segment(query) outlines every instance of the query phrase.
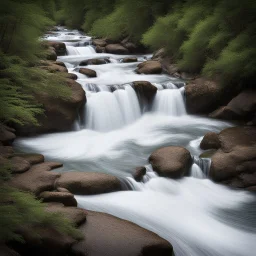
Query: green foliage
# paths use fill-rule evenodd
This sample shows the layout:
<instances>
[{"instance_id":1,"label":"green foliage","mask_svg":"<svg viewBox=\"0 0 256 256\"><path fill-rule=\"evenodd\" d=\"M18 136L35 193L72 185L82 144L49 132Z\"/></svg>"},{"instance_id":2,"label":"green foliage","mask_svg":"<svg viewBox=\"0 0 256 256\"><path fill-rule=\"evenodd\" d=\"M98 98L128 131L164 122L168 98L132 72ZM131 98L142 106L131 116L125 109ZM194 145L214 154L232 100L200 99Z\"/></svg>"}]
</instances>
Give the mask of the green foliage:
<instances>
[{"instance_id":1,"label":"green foliage","mask_svg":"<svg viewBox=\"0 0 256 256\"><path fill-rule=\"evenodd\" d=\"M142 42L154 49L165 47L166 50L178 64L181 70L191 72L202 73L204 76L221 78L224 84L234 83L235 84L255 83L255 62L256 58L255 37L256 23L255 19L256 7L256 2L251 0L239 1L220 0L216 1L210 0L206 1L196 0L188 0L185 2L174 5L170 13L164 17L159 17L152 27L143 35Z\"/></svg>"},{"instance_id":2,"label":"green foliage","mask_svg":"<svg viewBox=\"0 0 256 256\"><path fill-rule=\"evenodd\" d=\"M40 93L46 93L56 97L66 98L70 96L70 89L66 86L63 85L65 80L56 74L52 74L35 66L31 66L25 61L16 56L7 56L0 52L1 63L0 66L0 118L4 123L9 122L23 124L29 123L38 124L36 116L43 113L43 110L40 105L34 101L34 95L40 91Z\"/></svg>"},{"instance_id":3,"label":"green foliage","mask_svg":"<svg viewBox=\"0 0 256 256\"><path fill-rule=\"evenodd\" d=\"M36 232L32 227L47 227L55 229L61 233L69 235L77 239L81 239L82 235L70 221L58 213L51 213L45 212L44 208L44 204L34 198L34 196L28 193L22 192L10 187L3 182L7 180L11 177L10 170L7 165L0 167L0 228L0 242L4 242L12 240L23 242L23 238L18 234L16 232L18 228L22 226L27 227L31 227L31 233ZM33 234L37 235L36 233Z\"/></svg>"}]
</instances>

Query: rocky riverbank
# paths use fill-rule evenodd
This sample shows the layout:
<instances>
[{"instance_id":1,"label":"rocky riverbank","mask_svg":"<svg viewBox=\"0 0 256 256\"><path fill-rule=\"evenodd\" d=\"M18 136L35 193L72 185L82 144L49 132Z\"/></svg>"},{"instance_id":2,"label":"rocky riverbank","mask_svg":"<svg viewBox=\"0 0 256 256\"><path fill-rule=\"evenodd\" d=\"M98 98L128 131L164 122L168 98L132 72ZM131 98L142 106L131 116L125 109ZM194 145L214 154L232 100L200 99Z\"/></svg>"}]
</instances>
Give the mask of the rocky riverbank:
<instances>
[{"instance_id":1,"label":"rocky riverbank","mask_svg":"<svg viewBox=\"0 0 256 256\"><path fill-rule=\"evenodd\" d=\"M77 202L73 194L88 195L113 192L122 190L120 180L113 176L105 174L86 172L66 172L62 174L51 170L61 167L61 163L44 161L44 155L36 154L16 153L11 145L16 136L14 130L6 126L0 125L0 165L9 164L12 174L11 179L5 184L23 191L33 193L38 199L42 200L46 212L52 212L59 213L76 225L83 235L83 239L79 242L73 238L63 234L46 226L40 228L36 227L36 233L31 234L31 228L27 227L20 227L17 231L23 238L26 243L12 242L1 246L1 255L50 255L54 256L63 255L90 255L94 256L103 255L115 256L124 255L144 256L151 255L172 255L173 250L171 245L165 240L155 234L132 223L107 214L97 212L93 212L77 208Z\"/></svg>"}]
</instances>

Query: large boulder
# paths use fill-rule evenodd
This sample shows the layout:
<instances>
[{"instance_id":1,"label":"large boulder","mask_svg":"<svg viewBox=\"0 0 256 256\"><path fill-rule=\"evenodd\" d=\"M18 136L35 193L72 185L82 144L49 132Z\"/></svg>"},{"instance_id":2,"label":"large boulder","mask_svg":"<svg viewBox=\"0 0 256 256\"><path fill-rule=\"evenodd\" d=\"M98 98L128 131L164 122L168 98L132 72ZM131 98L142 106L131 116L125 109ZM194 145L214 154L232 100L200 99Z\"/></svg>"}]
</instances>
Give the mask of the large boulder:
<instances>
[{"instance_id":1,"label":"large boulder","mask_svg":"<svg viewBox=\"0 0 256 256\"><path fill-rule=\"evenodd\" d=\"M192 114L203 114L208 113L212 111L218 107L223 97L223 91L220 85L213 81L202 79L204 78L199 78L189 82L185 87L186 105L187 111Z\"/></svg>"},{"instance_id":2,"label":"large boulder","mask_svg":"<svg viewBox=\"0 0 256 256\"><path fill-rule=\"evenodd\" d=\"M17 174L11 178L11 180L7 182L11 186L21 190L31 192L37 195L44 191L52 190L54 189L54 185L57 179L60 175L59 173L50 172L52 169L61 167L62 165L63 164L52 162L47 162L35 165L34 165L27 171L23 173L19 174Z\"/></svg>"},{"instance_id":3,"label":"large boulder","mask_svg":"<svg viewBox=\"0 0 256 256\"><path fill-rule=\"evenodd\" d=\"M95 71L91 69L85 68L80 68L79 71L79 73L83 74L89 77L97 77L97 75Z\"/></svg>"},{"instance_id":4,"label":"large boulder","mask_svg":"<svg viewBox=\"0 0 256 256\"><path fill-rule=\"evenodd\" d=\"M85 60L80 62L79 66L94 65L100 65L110 63L109 59L107 58L104 58L100 59L91 59Z\"/></svg>"},{"instance_id":5,"label":"large boulder","mask_svg":"<svg viewBox=\"0 0 256 256\"><path fill-rule=\"evenodd\" d=\"M156 94L157 90L157 88L149 82L147 81L134 81L133 83L133 87L137 94L139 98L146 101L145 103L149 104L152 103L153 100Z\"/></svg>"},{"instance_id":6,"label":"large boulder","mask_svg":"<svg viewBox=\"0 0 256 256\"><path fill-rule=\"evenodd\" d=\"M88 256L86 255L94 256L98 256L102 255L107 256L161 256L171 256L173 252L172 245L168 242L154 233L125 220L103 213L88 211L87 220L86 224L82 225L80 229L85 236L85 239L72 246L73 255Z\"/></svg>"},{"instance_id":7,"label":"large boulder","mask_svg":"<svg viewBox=\"0 0 256 256\"><path fill-rule=\"evenodd\" d=\"M162 67L160 62L158 61L153 60L149 60L139 64L137 67L136 72L139 74L161 74L162 72Z\"/></svg>"},{"instance_id":8,"label":"large boulder","mask_svg":"<svg viewBox=\"0 0 256 256\"><path fill-rule=\"evenodd\" d=\"M77 118L77 114L84 105L86 101L85 93L80 84L71 79L67 79L67 85L71 90L71 95L66 98L57 98L47 93L38 92L35 96L36 99L39 104L42 104L45 111L43 115L38 116L38 120L40 124L40 126L31 125L17 126L17 133L21 135L30 135L42 133L62 131L67 131L72 129L74 123Z\"/></svg>"},{"instance_id":9,"label":"large boulder","mask_svg":"<svg viewBox=\"0 0 256 256\"><path fill-rule=\"evenodd\" d=\"M120 44L108 44L105 49L106 49L107 54L108 53L117 54L124 54L124 55L129 53L128 49L127 49L123 46Z\"/></svg>"},{"instance_id":10,"label":"large boulder","mask_svg":"<svg viewBox=\"0 0 256 256\"><path fill-rule=\"evenodd\" d=\"M48 46L49 46L54 48L57 55L65 55L66 53L66 47L65 43L61 42L49 41L47 42Z\"/></svg>"},{"instance_id":11,"label":"large boulder","mask_svg":"<svg viewBox=\"0 0 256 256\"><path fill-rule=\"evenodd\" d=\"M83 195L89 195L94 194L107 193L121 190L121 184L119 180L115 177L111 175L102 173L84 172L65 172L67 173L63 173L56 183L56 187L62 187L68 189L71 193Z\"/></svg>"},{"instance_id":12,"label":"large boulder","mask_svg":"<svg viewBox=\"0 0 256 256\"><path fill-rule=\"evenodd\" d=\"M251 89L252 90L247 89L249 90L245 90L239 94L229 102L227 106L223 106L218 109L209 115L212 116L210 117L221 119L232 120L236 119L237 120L243 120L248 121L252 120L255 114L256 110L256 91Z\"/></svg>"},{"instance_id":13,"label":"large boulder","mask_svg":"<svg viewBox=\"0 0 256 256\"><path fill-rule=\"evenodd\" d=\"M240 188L245 188L249 190L253 187L256 187L256 127L251 127L240 127L228 128L222 131L218 136L221 146L217 151L212 157L210 171L209 175L214 181L230 185L230 186Z\"/></svg>"},{"instance_id":14,"label":"large boulder","mask_svg":"<svg viewBox=\"0 0 256 256\"><path fill-rule=\"evenodd\" d=\"M0 123L0 142L4 145L11 145L15 138L16 138L15 131L15 130L7 126Z\"/></svg>"},{"instance_id":15,"label":"large boulder","mask_svg":"<svg viewBox=\"0 0 256 256\"><path fill-rule=\"evenodd\" d=\"M170 146L168 147L160 148L152 153L149 158L149 161L152 166L154 171L158 173L161 176L172 178L177 179L175 178L180 178L188 174L190 168L192 163L192 158L190 152L186 149L182 147Z\"/></svg>"}]
</instances>

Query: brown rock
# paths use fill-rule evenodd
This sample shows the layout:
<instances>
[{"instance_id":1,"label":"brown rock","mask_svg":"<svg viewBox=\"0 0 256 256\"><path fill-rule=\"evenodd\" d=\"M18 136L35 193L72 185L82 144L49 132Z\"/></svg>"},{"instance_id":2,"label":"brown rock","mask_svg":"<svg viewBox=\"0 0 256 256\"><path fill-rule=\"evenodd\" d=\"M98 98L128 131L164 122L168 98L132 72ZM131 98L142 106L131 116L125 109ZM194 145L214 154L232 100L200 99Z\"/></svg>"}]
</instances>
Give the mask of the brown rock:
<instances>
[{"instance_id":1,"label":"brown rock","mask_svg":"<svg viewBox=\"0 0 256 256\"><path fill-rule=\"evenodd\" d=\"M120 44L108 44L105 49L106 49L107 54L108 53L117 54L127 54L129 53L128 49L127 49L123 46Z\"/></svg>"},{"instance_id":2,"label":"brown rock","mask_svg":"<svg viewBox=\"0 0 256 256\"><path fill-rule=\"evenodd\" d=\"M87 255L94 256L98 256L102 255L107 256L150 256L166 256L172 255L173 251L171 244L154 233L132 223L107 214L89 211L86 224L81 226L80 229L85 236L84 240L79 242L73 246L72 250L75 255L85 256Z\"/></svg>"},{"instance_id":3,"label":"brown rock","mask_svg":"<svg viewBox=\"0 0 256 256\"><path fill-rule=\"evenodd\" d=\"M15 130L11 128L0 123L0 142L2 142L2 144L7 146L12 144L12 143L16 137L15 133L14 135Z\"/></svg>"},{"instance_id":4,"label":"brown rock","mask_svg":"<svg viewBox=\"0 0 256 256\"><path fill-rule=\"evenodd\" d=\"M77 206L77 202L73 194L66 192L58 192L48 191L44 191L38 196L43 199L43 202L58 202L63 204L66 206Z\"/></svg>"},{"instance_id":5,"label":"brown rock","mask_svg":"<svg viewBox=\"0 0 256 256\"><path fill-rule=\"evenodd\" d=\"M58 187L55 189L59 192L66 192L70 193L70 191L65 188L59 187Z\"/></svg>"},{"instance_id":6,"label":"brown rock","mask_svg":"<svg viewBox=\"0 0 256 256\"><path fill-rule=\"evenodd\" d=\"M153 100L156 94L157 90L157 88L149 82L147 81L136 81L132 83L134 84L133 85L134 89L139 97L146 100L146 103L150 104Z\"/></svg>"},{"instance_id":7,"label":"brown rock","mask_svg":"<svg viewBox=\"0 0 256 256\"><path fill-rule=\"evenodd\" d=\"M14 156L21 157L27 161L32 165L37 164L44 162L44 156L42 154L30 153L15 153Z\"/></svg>"},{"instance_id":8,"label":"brown rock","mask_svg":"<svg viewBox=\"0 0 256 256\"><path fill-rule=\"evenodd\" d=\"M83 209L75 207L64 207L64 205L60 203L47 203L45 209L48 212L54 212L59 213L66 218L71 221L74 225L79 226L84 223L85 223L87 216L87 211L86 211Z\"/></svg>"},{"instance_id":9,"label":"brown rock","mask_svg":"<svg viewBox=\"0 0 256 256\"><path fill-rule=\"evenodd\" d=\"M163 59L165 56L166 58L166 52L164 48L162 48L160 49L155 52L154 53L152 59L153 60L159 60L159 61Z\"/></svg>"},{"instance_id":10,"label":"brown rock","mask_svg":"<svg viewBox=\"0 0 256 256\"><path fill-rule=\"evenodd\" d=\"M192 163L192 159L189 151L186 149L182 147L169 146L169 147L160 148L152 153L149 158L149 162L150 162L153 168L153 170L157 172L160 176L164 176L172 178L180 178L187 174Z\"/></svg>"},{"instance_id":11,"label":"brown rock","mask_svg":"<svg viewBox=\"0 0 256 256\"><path fill-rule=\"evenodd\" d=\"M13 155L14 151L12 147L10 146L0 146L0 156L5 157L9 157Z\"/></svg>"},{"instance_id":12,"label":"brown rock","mask_svg":"<svg viewBox=\"0 0 256 256\"><path fill-rule=\"evenodd\" d=\"M65 55L66 53L66 47L65 43L61 42L48 41L47 43L49 46L54 48L57 55Z\"/></svg>"},{"instance_id":13,"label":"brown rock","mask_svg":"<svg viewBox=\"0 0 256 256\"><path fill-rule=\"evenodd\" d=\"M104 53L105 51L105 47L96 46L95 51L98 53Z\"/></svg>"},{"instance_id":14,"label":"brown rock","mask_svg":"<svg viewBox=\"0 0 256 256\"><path fill-rule=\"evenodd\" d=\"M104 39L94 39L92 42L92 44L95 46L104 47L108 44L107 43Z\"/></svg>"},{"instance_id":15,"label":"brown rock","mask_svg":"<svg viewBox=\"0 0 256 256\"><path fill-rule=\"evenodd\" d=\"M137 67L136 72L139 74L161 74L162 72L162 67L160 62L158 61L153 60L149 60L139 64Z\"/></svg>"},{"instance_id":16,"label":"brown rock","mask_svg":"<svg viewBox=\"0 0 256 256\"><path fill-rule=\"evenodd\" d=\"M199 114L208 113L212 111L218 107L222 97L223 97L223 92L221 86L216 83L216 82L203 79L204 78L199 78L189 82L188 85L185 86L186 104L187 111L192 114Z\"/></svg>"},{"instance_id":17,"label":"brown rock","mask_svg":"<svg viewBox=\"0 0 256 256\"><path fill-rule=\"evenodd\" d=\"M213 132L210 132L206 133L203 139L200 144L200 148L204 150L211 149L218 149L222 146L221 145L217 134Z\"/></svg>"},{"instance_id":18,"label":"brown rock","mask_svg":"<svg viewBox=\"0 0 256 256\"><path fill-rule=\"evenodd\" d=\"M60 66L65 67L66 67L65 63L60 61L55 61L52 63Z\"/></svg>"},{"instance_id":19,"label":"brown rock","mask_svg":"<svg viewBox=\"0 0 256 256\"><path fill-rule=\"evenodd\" d=\"M235 127L223 130L218 136L221 144L221 148L213 155L211 163L210 171L209 175L214 181L229 185L233 187L242 188L247 188L252 187L256 185L256 128L254 127Z\"/></svg>"},{"instance_id":20,"label":"brown rock","mask_svg":"<svg viewBox=\"0 0 256 256\"><path fill-rule=\"evenodd\" d=\"M237 120L243 120L248 121L252 119L253 118L256 111L256 91L254 90L245 90L238 95L229 102L227 106L223 106L218 109L210 114L211 117L221 119L232 120L236 119Z\"/></svg>"},{"instance_id":21,"label":"brown rock","mask_svg":"<svg viewBox=\"0 0 256 256\"><path fill-rule=\"evenodd\" d=\"M123 59L122 60L123 63L129 63L136 62L139 60L135 57L127 57Z\"/></svg>"},{"instance_id":22,"label":"brown rock","mask_svg":"<svg viewBox=\"0 0 256 256\"><path fill-rule=\"evenodd\" d=\"M46 58L47 60L56 61L57 59L57 55L54 48L53 47L49 47L49 49L47 49L46 54Z\"/></svg>"},{"instance_id":23,"label":"brown rock","mask_svg":"<svg viewBox=\"0 0 256 256\"><path fill-rule=\"evenodd\" d=\"M46 225L42 226L38 226L34 225L35 226L30 226L24 227L19 228L18 233L22 236L26 243L22 243L16 242L12 243L14 248L22 255L53 256L58 256L67 255L71 247L76 241L69 236L60 232L53 228Z\"/></svg>"},{"instance_id":24,"label":"brown rock","mask_svg":"<svg viewBox=\"0 0 256 256\"><path fill-rule=\"evenodd\" d=\"M85 93L80 84L71 79L67 79L67 85L71 90L71 95L68 99L59 98L55 98L45 93L45 94L40 93L35 96L37 102L43 104L45 111L44 115L38 116L38 120L41 125L39 126L29 125L21 126L17 126L17 132L21 135L30 135L42 133L71 130L76 119L79 111L84 105L86 101Z\"/></svg>"},{"instance_id":25,"label":"brown rock","mask_svg":"<svg viewBox=\"0 0 256 256\"><path fill-rule=\"evenodd\" d=\"M109 59L105 58L103 59L91 59L85 60L81 62L80 62L79 66L94 65L99 65L106 64L110 62Z\"/></svg>"},{"instance_id":26,"label":"brown rock","mask_svg":"<svg viewBox=\"0 0 256 256\"><path fill-rule=\"evenodd\" d=\"M46 70L51 73L62 72L62 73L66 73L68 72L67 68L53 63L51 63L45 66L40 66L40 68Z\"/></svg>"},{"instance_id":27,"label":"brown rock","mask_svg":"<svg viewBox=\"0 0 256 256\"><path fill-rule=\"evenodd\" d=\"M87 195L94 194L107 193L121 190L121 184L119 180L115 177L111 175L101 173L85 172L67 172L62 174L60 178L57 180L56 185L58 187L63 187L67 189L72 193L77 194Z\"/></svg>"},{"instance_id":28,"label":"brown rock","mask_svg":"<svg viewBox=\"0 0 256 256\"><path fill-rule=\"evenodd\" d=\"M95 71L91 69L85 68L80 68L79 71L79 73L83 74L89 77L97 77L97 75Z\"/></svg>"},{"instance_id":29,"label":"brown rock","mask_svg":"<svg viewBox=\"0 0 256 256\"><path fill-rule=\"evenodd\" d=\"M143 165L142 167L137 167L136 166L135 171L133 175L134 179L139 182L143 180L143 177L146 173L146 169Z\"/></svg>"},{"instance_id":30,"label":"brown rock","mask_svg":"<svg viewBox=\"0 0 256 256\"><path fill-rule=\"evenodd\" d=\"M53 162L46 162L40 164L34 165L27 171L23 173L13 176L9 182L8 180L8 184L13 187L17 188L24 191L28 191L33 193L37 195L44 191L52 190L54 189L54 185L56 180L60 175L59 173L50 172L51 169L57 168L62 166L62 164Z\"/></svg>"},{"instance_id":31,"label":"brown rock","mask_svg":"<svg viewBox=\"0 0 256 256\"><path fill-rule=\"evenodd\" d=\"M72 73L67 73L66 77L69 79L76 80L78 79L76 78L78 78L76 74Z\"/></svg>"},{"instance_id":32,"label":"brown rock","mask_svg":"<svg viewBox=\"0 0 256 256\"><path fill-rule=\"evenodd\" d=\"M10 168L13 173L19 173L26 172L30 167L30 163L28 161L21 157L15 156L10 159Z\"/></svg>"}]
</instances>

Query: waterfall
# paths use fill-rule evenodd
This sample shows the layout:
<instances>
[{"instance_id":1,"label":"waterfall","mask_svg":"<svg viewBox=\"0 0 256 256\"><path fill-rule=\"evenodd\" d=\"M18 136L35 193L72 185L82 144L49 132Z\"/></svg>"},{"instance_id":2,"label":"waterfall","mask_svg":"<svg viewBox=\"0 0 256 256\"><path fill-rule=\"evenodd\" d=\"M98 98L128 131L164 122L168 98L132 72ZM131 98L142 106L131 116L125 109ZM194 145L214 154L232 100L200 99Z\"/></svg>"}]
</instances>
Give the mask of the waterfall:
<instances>
[{"instance_id":1,"label":"waterfall","mask_svg":"<svg viewBox=\"0 0 256 256\"><path fill-rule=\"evenodd\" d=\"M236 191L214 183L208 179L210 160L198 158L202 150L198 147L203 136L208 132L219 132L223 129L233 125L222 121L186 114L184 103L184 82L171 77L165 74L153 75L136 74L134 71L139 63L146 60L151 55L142 55L134 56L140 61L136 63L121 63L120 59L128 56L103 53L96 53L91 46L81 46L91 40L77 31L62 30L53 40L64 41L67 46L68 56L57 57L59 61L64 61L69 71L78 75L78 81L86 92L87 101L84 114L81 118L84 128L78 131L74 131L42 135L31 138L19 138L14 142L17 149L24 152L36 152L44 154L48 158L65 163L63 171L73 170L91 172L101 172L114 175L120 179L125 190L130 190L91 196L76 196L79 206L86 209L105 212L133 222L156 233L172 243L176 256L254 256L256 249L255 214L256 216L255 197L248 192ZM148 161L150 154L157 149L167 146L182 146L188 149L193 157L193 163L190 170L190 176L175 180L158 176L153 170ZM134 81L148 81L157 87L157 92L149 112L141 113L139 99L130 84ZM89 65L89 68L96 71L98 77L90 78L77 72L80 62L92 58L108 58L111 63L100 65ZM146 172L142 182L137 182L132 178L133 170L139 166L145 166ZM75 122L74 129L78 128L78 122ZM73 36L67 33L74 32Z\"/></svg>"},{"instance_id":2,"label":"waterfall","mask_svg":"<svg viewBox=\"0 0 256 256\"><path fill-rule=\"evenodd\" d=\"M101 91L97 93L87 94L87 99L85 117L85 128L100 131L109 131L123 127L125 125L130 124L141 116L139 104L136 94L132 87L130 85L126 85L123 89L119 90L115 90L113 93L105 91Z\"/></svg>"},{"instance_id":3,"label":"waterfall","mask_svg":"<svg viewBox=\"0 0 256 256\"><path fill-rule=\"evenodd\" d=\"M94 48L92 46L78 47L70 46L66 46L67 51L67 55L87 55L94 54L96 53Z\"/></svg>"},{"instance_id":4,"label":"waterfall","mask_svg":"<svg viewBox=\"0 0 256 256\"><path fill-rule=\"evenodd\" d=\"M153 103L152 111L157 112L165 113L165 114L173 116L178 116L186 114L186 111L184 102L182 94L179 89L167 89L163 90L158 90Z\"/></svg>"}]
</instances>

